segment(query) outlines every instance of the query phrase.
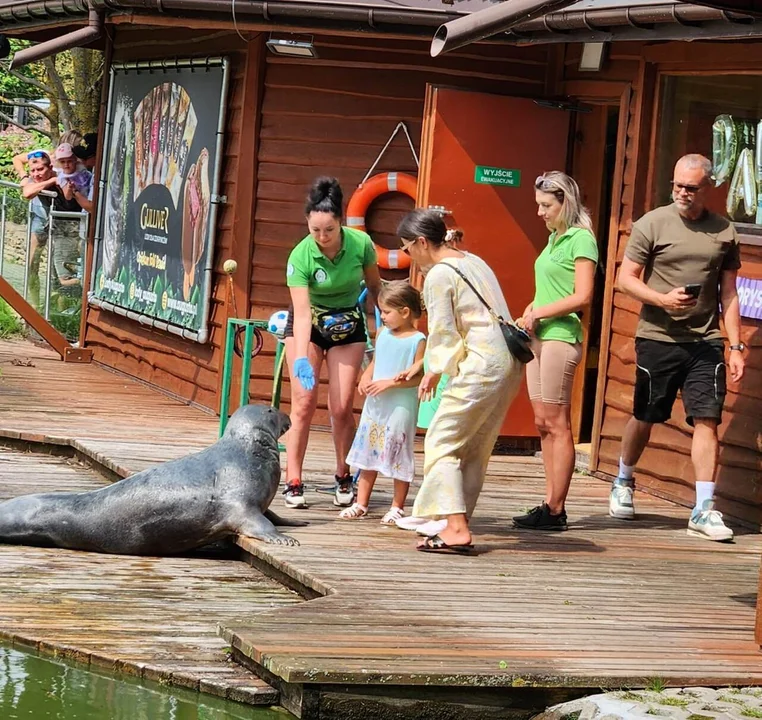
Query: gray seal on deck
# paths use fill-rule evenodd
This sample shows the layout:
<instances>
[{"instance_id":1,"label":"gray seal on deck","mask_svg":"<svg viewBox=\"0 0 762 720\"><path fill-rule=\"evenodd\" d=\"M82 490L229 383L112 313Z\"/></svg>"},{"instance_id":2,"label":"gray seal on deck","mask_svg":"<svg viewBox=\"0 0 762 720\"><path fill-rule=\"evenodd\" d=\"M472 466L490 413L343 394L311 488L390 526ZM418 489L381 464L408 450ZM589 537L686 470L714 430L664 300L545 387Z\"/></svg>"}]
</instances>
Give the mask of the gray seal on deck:
<instances>
[{"instance_id":1,"label":"gray seal on deck","mask_svg":"<svg viewBox=\"0 0 762 720\"><path fill-rule=\"evenodd\" d=\"M280 461L278 439L290 426L289 416L272 407L248 405L237 410L231 418L221 439L205 450L148 469L105 487L82 493L48 493L22 496L0 503L0 543L45 546L115 554L164 556L185 552L237 534L253 537L268 543L296 545L296 540L279 532L274 524L298 526L306 523L283 520L268 510L280 484Z\"/></svg>"}]
</instances>

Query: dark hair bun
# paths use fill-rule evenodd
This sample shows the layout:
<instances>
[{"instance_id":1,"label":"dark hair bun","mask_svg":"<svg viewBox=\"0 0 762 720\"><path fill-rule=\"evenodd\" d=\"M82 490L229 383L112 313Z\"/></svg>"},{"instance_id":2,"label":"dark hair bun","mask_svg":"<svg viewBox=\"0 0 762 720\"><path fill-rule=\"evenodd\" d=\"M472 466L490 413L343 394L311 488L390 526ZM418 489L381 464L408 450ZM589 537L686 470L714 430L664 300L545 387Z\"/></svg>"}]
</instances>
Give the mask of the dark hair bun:
<instances>
[{"instance_id":1,"label":"dark hair bun","mask_svg":"<svg viewBox=\"0 0 762 720\"><path fill-rule=\"evenodd\" d=\"M313 212L324 212L333 214L337 218L342 218L343 198L343 193L339 182L336 178L328 177L319 177L313 184L308 195L305 210L306 216Z\"/></svg>"}]
</instances>

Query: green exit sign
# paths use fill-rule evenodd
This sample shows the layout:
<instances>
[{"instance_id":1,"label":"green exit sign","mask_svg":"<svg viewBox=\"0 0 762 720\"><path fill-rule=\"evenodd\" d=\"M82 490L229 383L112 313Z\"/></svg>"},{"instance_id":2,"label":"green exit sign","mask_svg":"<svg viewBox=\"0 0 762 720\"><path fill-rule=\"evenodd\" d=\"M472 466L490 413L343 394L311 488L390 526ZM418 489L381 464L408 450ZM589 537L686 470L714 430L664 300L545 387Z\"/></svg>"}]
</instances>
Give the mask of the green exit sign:
<instances>
[{"instance_id":1,"label":"green exit sign","mask_svg":"<svg viewBox=\"0 0 762 720\"><path fill-rule=\"evenodd\" d=\"M509 169L494 167L477 165L475 169L474 183L479 184L515 187L519 187L521 182L521 171L517 169Z\"/></svg>"}]
</instances>

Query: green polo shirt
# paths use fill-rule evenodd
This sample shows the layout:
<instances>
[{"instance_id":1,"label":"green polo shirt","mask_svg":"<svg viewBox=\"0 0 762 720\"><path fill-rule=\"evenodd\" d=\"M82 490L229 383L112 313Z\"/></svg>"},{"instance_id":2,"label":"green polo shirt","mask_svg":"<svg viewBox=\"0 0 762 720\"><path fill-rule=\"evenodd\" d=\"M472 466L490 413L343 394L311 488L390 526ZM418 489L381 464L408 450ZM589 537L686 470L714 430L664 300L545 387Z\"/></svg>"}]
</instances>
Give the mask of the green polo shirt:
<instances>
[{"instance_id":1,"label":"green polo shirt","mask_svg":"<svg viewBox=\"0 0 762 720\"><path fill-rule=\"evenodd\" d=\"M594 236L586 229L572 227L559 237L552 233L548 243L535 262L535 280L536 292L533 303L536 309L570 296L574 293L576 259L584 258L598 263L598 248ZM535 333L538 338L544 340L557 340L574 344L582 341L583 334L580 320L576 313L540 320Z\"/></svg>"},{"instance_id":2,"label":"green polo shirt","mask_svg":"<svg viewBox=\"0 0 762 720\"><path fill-rule=\"evenodd\" d=\"M309 289L310 302L313 307L325 309L351 308L356 305L360 294L365 268L376 263L377 259L371 238L367 233L346 227L342 227L342 247L332 261L327 258L310 235L298 243L289 256L287 267L287 287L305 287Z\"/></svg>"}]
</instances>

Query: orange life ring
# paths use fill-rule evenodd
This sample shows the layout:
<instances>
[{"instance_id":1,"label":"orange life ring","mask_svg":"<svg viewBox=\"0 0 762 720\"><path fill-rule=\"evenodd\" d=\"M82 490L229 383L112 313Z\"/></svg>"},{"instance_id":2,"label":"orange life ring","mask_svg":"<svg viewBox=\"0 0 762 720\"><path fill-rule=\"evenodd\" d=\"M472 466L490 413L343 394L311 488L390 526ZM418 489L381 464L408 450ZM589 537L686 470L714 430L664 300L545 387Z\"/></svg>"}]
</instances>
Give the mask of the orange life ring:
<instances>
[{"instance_id":1,"label":"orange life ring","mask_svg":"<svg viewBox=\"0 0 762 720\"><path fill-rule=\"evenodd\" d=\"M351 198L348 205L346 222L349 227L364 231L366 230L365 221L366 212L373 201L387 192L400 192L415 200L417 188L417 179L411 175L403 173L390 172L376 175L372 177L356 189ZM378 265L385 269L408 269L411 264L411 258L400 250L390 250L373 243L378 257Z\"/></svg>"}]
</instances>

